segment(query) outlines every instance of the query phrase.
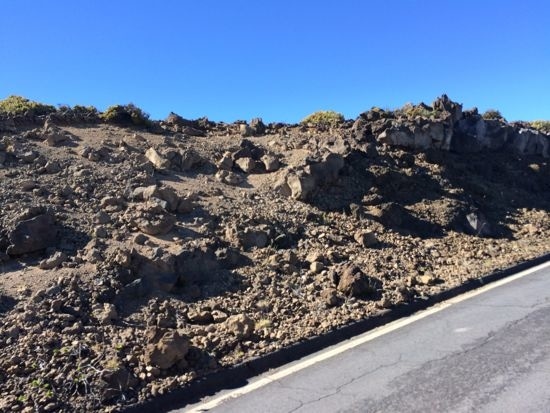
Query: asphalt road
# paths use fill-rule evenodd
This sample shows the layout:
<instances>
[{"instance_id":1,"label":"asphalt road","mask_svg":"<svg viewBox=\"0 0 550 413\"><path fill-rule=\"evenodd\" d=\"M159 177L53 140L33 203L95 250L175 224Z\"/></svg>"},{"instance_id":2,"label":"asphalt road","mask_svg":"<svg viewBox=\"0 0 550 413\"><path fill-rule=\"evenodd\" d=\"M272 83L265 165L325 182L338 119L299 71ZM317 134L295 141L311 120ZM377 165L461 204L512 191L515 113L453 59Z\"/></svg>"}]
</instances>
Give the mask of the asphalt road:
<instances>
[{"instance_id":1,"label":"asphalt road","mask_svg":"<svg viewBox=\"0 0 550 413\"><path fill-rule=\"evenodd\" d=\"M550 265L504 281L502 285L488 286L489 290L458 297L423 313L379 329L251 380L251 384L237 391L219 394L197 405L179 411L196 411L252 413L277 412L481 412L550 412Z\"/></svg>"}]
</instances>

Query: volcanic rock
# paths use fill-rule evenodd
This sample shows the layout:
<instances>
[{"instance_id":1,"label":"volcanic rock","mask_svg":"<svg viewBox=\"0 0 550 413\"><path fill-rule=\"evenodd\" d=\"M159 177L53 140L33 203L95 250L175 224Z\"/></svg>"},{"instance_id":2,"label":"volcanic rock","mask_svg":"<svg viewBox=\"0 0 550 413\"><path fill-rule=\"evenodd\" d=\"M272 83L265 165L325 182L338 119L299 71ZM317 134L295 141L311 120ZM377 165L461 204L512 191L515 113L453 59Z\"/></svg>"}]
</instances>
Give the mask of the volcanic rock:
<instances>
[{"instance_id":1,"label":"volcanic rock","mask_svg":"<svg viewBox=\"0 0 550 413\"><path fill-rule=\"evenodd\" d=\"M8 235L8 239L11 245L8 247L7 252L10 255L19 255L42 250L55 245L57 236L57 229L55 225L55 220L53 214L49 213L45 213L17 223L15 227Z\"/></svg>"}]
</instances>

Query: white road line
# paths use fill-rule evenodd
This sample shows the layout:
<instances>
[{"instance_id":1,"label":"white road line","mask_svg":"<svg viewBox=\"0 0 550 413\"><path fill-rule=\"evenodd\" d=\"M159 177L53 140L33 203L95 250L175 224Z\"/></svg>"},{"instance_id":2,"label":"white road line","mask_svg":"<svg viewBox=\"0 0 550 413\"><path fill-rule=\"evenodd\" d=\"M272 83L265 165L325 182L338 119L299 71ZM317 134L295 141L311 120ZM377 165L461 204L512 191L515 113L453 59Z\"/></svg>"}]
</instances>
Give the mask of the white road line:
<instances>
[{"instance_id":1,"label":"white road line","mask_svg":"<svg viewBox=\"0 0 550 413\"><path fill-rule=\"evenodd\" d=\"M216 397L209 401L185 411L189 413L196 413L208 411L220 405L227 400L238 397L256 390L274 381L279 380L287 376L321 362L374 339L406 326L456 304L493 289L512 282L542 269L550 266L550 262L547 262L505 278L469 292L439 303L434 306L405 318L400 319L382 326L346 341L328 350L325 350L318 354L305 359L290 366L284 367L253 382L243 387Z\"/></svg>"}]
</instances>

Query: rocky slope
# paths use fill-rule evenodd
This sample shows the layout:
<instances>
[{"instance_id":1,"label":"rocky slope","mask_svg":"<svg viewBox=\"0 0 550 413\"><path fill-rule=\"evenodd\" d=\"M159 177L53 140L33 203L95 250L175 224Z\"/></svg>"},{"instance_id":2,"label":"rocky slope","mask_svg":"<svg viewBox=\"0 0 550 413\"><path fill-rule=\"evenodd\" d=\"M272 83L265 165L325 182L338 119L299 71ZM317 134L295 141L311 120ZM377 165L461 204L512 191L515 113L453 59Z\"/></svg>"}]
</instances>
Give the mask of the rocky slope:
<instances>
[{"instance_id":1,"label":"rocky slope","mask_svg":"<svg viewBox=\"0 0 550 413\"><path fill-rule=\"evenodd\" d=\"M394 111L372 110L336 126L264 124L259 120L229 124L185 120L175 114L144 129L101 123L99 119L76 118L57 113L48 117L3 117L0 124L0 411L112 411L173 389L207 374L420 297L429 296L487 273L550 251L550 197L549 136L521 123L508 123L501 119L485 119L443 96L429 106L421 104Z\"/></svg>"}]
</instances>

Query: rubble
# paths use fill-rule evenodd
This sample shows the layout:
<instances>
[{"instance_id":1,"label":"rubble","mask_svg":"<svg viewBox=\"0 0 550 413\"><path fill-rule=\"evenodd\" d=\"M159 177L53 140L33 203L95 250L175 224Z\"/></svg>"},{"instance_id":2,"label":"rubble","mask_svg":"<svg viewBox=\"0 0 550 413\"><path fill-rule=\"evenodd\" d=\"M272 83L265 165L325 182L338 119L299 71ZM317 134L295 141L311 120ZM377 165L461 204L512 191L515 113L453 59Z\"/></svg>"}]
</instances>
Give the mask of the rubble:
<instances>
[{"instance_id":1,"label":"rubble","mask_svg":"<svg viewBox=\"0 0 550 413\"><path fill-rule=\"evenodd\" d=\"M498 269L547 253L550 249L549 135L525 123L485 117L443 96L431 104L410 105L394 110L371 109L356 118L333 126L265 124L259 119L229 123L185 119L175 114L141 129L103 123L101 119L58 113L50 118L0 119L0 350L0 411L117 411L216 372L400 305L438 294Z\"/></svg>"}]
</instances>

